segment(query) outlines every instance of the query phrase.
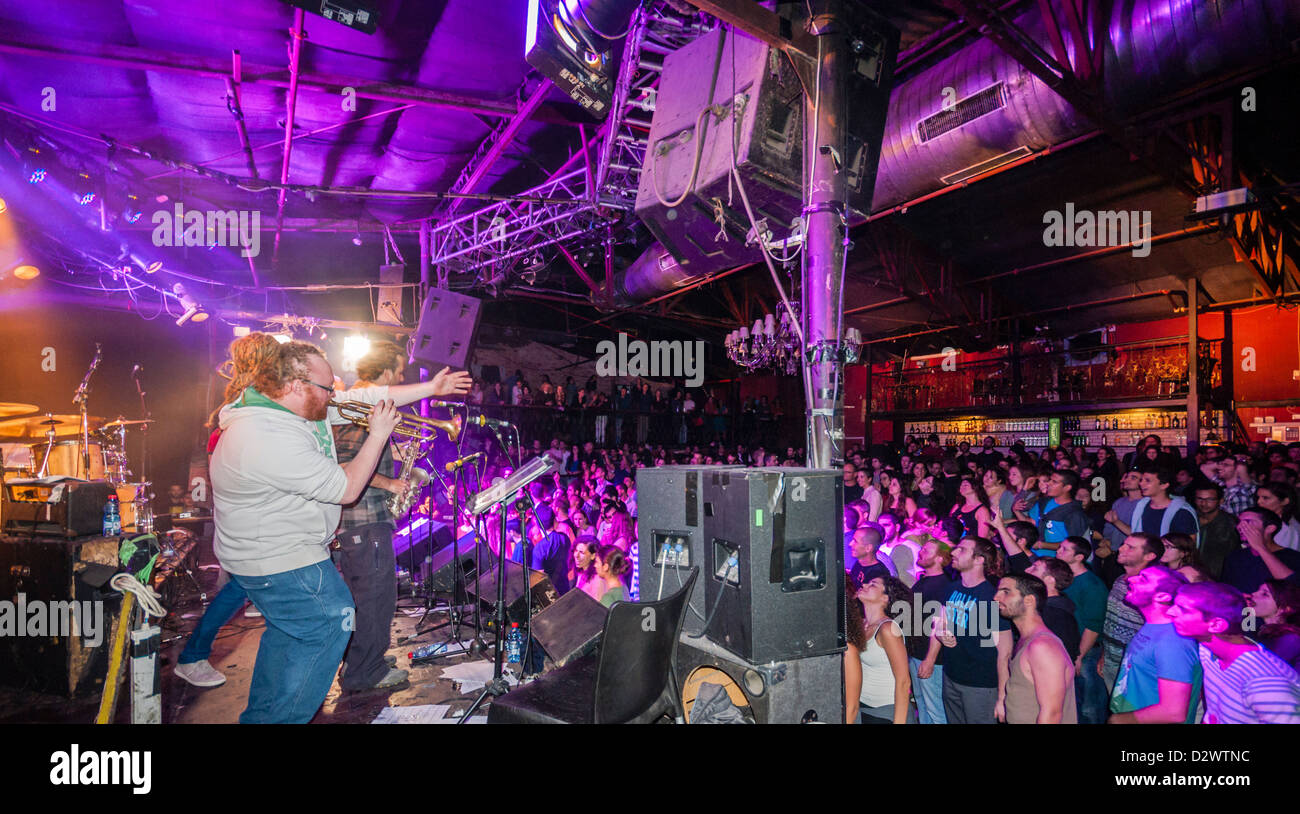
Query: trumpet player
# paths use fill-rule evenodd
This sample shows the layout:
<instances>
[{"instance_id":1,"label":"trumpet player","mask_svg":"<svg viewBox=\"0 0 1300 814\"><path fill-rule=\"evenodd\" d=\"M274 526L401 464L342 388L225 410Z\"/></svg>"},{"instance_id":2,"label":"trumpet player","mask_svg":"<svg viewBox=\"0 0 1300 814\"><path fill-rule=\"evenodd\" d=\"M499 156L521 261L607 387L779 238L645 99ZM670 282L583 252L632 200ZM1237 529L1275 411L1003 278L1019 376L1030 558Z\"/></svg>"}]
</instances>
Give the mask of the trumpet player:
<instances>
[{"instance_id":1,"label":"trumpet player","mask_svg":"<svg viewBox=\"0 0 1300 814\"><path fill-rule=\"evenodd\" d=\"M211 459L217 558L265 615L266 627L260 645L242 723L307 723L324 700L354 628L354 607L350 591L329 559L328 546L339 526L341 507L357 500L369 484L388 438L400 419L393 402L408 403L427 396L456 393L461 381L467 391L469 376L442 371L434 381L415 385L362 388L355 399L372 405L368 435L352 459L340 466L330 424L337 420L328 403L335 396L333 370L320 350L309 343L291 342L282 346L239 399L220 410L218 422L223 432Z\"/></svg>"},{"instance_id":2,"label":"trumpet player","mask_svg":"<svg viewBox=\"0 0 1300 814\"><path fill-rule=\"evenodd\" d=\"M406 684L408 673L384 660L391 638L391 624L396 608L397 595L393 538L396 519L387 506L389 494L403 494L409 483L390 477L394 471L392 447L386 443L377 470L359 500L344 507L336 542L335 560L352 595L355 607L355 627L344 658L340 686L345 692L396 688ZM369 352L357 361L358 383L341 399L361 401L381 389L391 395L395 389L400 393L405 364L403 349L390 342L373 343ZM333 428L340 463L354 460L370 436L359 424L336 424Z\"/></svg>"}]
</instances>

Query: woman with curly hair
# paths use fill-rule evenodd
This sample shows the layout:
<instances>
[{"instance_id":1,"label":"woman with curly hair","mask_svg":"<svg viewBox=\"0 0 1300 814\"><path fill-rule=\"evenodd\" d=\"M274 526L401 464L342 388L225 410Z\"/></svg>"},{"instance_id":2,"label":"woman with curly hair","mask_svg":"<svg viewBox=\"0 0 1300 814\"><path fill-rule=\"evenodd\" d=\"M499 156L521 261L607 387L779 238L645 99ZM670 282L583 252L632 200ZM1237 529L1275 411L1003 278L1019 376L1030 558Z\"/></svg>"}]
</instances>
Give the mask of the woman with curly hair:
<instances>
[{"instance_id":1,"label":"woman with curly hair","mask_svg":"<svg viewBox=\"0 0 1300 814\"><path fill-rule=\"evenodd\" d=\"M225 677L208 662L217 633L247 605L246 616L262 616L248 601L247 594L223 569L218 575L217 592L191 635L178 659L174 672L176 676L197 687L215 687L225 683ZM221 403L211 414L205 426L212 430L206 451L211 455L219 440L221 432L217 427L217 415L224 406L237 400L258 377L277 363L280 343L267 333L253 332L232 342L229 347L229 357L216 371L228 380Z\"/></svg>"},{"instance_id":2,"label":"woman with curly hair","mask_svg":"<svg viewBox=\"0 0 1300 814\"><path fill-rule=\"evenodd\" d=\"M901 630L894 619L910 617L909 590L899 579L887 576L873 578L848 597L848 645L845 654L846 698L846 722L868 724L915 723L915 715L910 704L911 679L909 673L907 652Z\"/></svg>"}]
</instances>

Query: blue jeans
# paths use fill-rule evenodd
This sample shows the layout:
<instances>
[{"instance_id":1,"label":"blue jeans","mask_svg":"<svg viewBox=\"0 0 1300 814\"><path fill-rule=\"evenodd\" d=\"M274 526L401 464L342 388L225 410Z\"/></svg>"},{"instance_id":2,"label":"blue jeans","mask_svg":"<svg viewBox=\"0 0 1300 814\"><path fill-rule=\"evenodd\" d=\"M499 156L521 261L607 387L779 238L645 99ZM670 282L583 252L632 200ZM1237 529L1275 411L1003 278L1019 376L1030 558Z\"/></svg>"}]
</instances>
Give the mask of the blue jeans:
<instances>
[{"instance_id":1,"label":"blue jeans","mask_svg":"<svg viewBox=\"0 0 1300 814\"><path fill-rule=\"evenodd\" d=\"M223 627L242 609L247 600L247 595L237 582L231 577L215 596L189 638L184 649L178 658L178 664L188 664L207 659L211 653L213 642L219 631Z\"/></svg>"},{"instance_id":2,"label":"blue jeans","mask_svg":"<svg viewBox=\"0 0 1300 814\"><path fill-rule=\"evenodd\" d=\"M1081 668L1076 675L1075 680L1076 703L1078 710L1078 719L1080 724L1105 724L1108 714L1108 696L1104 679L1097 673L1097 667L1102 655L1102 647L1099 640L1081 659Z\"/></svg>"},{"instance_id":3,"label":"blue jeans","mask_svg":"<svg viewBox=\"0 0 1300 814\"><path fill-rule=\"evenodd\" d=\"M323 702L338 670L354 625L354 606L348 588L331 561L327 559L316 564L285 572L263 576L232 575L265 617L266 627L261 639L250 688L247 707L240 717L240 723L308 723Z\"/></svg>"},{"instance_id":4,"label":"blue jeans","mask_svg":"<svg viewBox=\"0 0 1300 814\"><path fill-rule=\"evenodd\" d=\"M931 678L919 679L918 670L923 660L909 657L909 671L911 676L913 693L916 702L919 724L946 724L946 718L943 702L943 665L935 665Z\"/></svg>"}]
</instances>

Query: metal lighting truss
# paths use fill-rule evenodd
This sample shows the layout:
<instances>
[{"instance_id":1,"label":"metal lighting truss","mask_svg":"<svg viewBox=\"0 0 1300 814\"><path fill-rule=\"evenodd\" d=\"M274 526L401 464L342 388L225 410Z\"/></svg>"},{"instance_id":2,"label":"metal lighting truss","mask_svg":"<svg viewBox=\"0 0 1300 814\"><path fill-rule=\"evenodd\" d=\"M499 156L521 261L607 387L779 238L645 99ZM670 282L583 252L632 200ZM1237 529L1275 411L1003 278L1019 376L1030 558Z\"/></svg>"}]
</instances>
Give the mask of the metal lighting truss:
<instances>
[{"instance_id":1,"label":"metal lighting truss","mask_svg":"<svg viewBox=\"0 0 1300 814\"><path fill-rule=\"evenodd\" d=\"M524 192L519 197L546 199L552 203L501 202L437 223L431 231L431 263L461 274L479 272L480 281L502 287L508 274L547 247L605 233L606 228L625 219L633 210L646 149L662 55L675 51L708 30L699 17L686 21L665 12L658 3L637 10L627 36L609 117L594 140L597 153L594 165L588 165L585 155L571 160L543 183ZM472 162L461 175L473 176Z\"/></svg>"}]
</instances>

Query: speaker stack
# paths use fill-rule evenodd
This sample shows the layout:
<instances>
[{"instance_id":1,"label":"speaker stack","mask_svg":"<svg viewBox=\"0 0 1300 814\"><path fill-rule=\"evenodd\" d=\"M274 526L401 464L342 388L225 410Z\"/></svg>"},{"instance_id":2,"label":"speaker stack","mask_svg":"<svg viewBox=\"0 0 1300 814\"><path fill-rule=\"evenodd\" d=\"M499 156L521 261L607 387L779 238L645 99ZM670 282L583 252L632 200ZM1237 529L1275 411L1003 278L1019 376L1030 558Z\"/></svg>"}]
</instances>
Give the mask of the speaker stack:
<instances>
[{"instance_id":1,"label":"speaker stack","mask_svg":"<svg viewBox=\"0 0 1300 814\"><path fill-rule=\"evenodd\" d=\"M678 678L687 706L704 683L723 684L734 703L760 723L842 722L844 709L842 660L845 642L844 568L841 532L842 498L837 470L708 466L641 469L637 477L641 550L639 579L643 599L673 593L684 570L697 565L702 571L690 598L678 654Z\"/></svg>"}]
</instances>

